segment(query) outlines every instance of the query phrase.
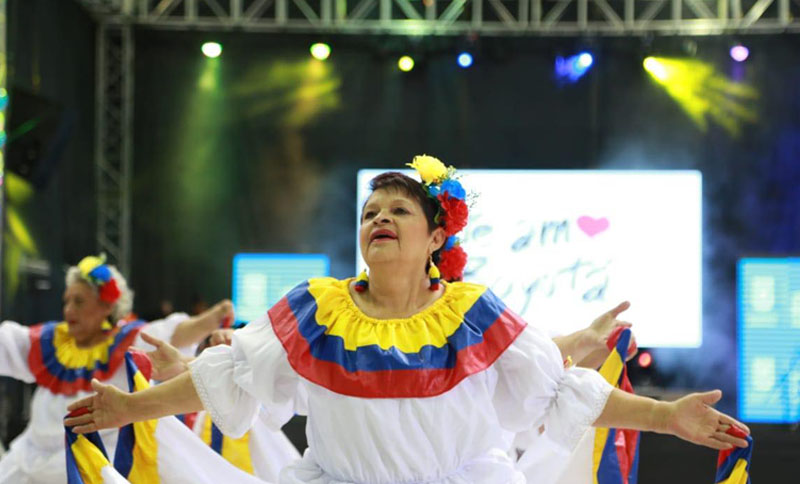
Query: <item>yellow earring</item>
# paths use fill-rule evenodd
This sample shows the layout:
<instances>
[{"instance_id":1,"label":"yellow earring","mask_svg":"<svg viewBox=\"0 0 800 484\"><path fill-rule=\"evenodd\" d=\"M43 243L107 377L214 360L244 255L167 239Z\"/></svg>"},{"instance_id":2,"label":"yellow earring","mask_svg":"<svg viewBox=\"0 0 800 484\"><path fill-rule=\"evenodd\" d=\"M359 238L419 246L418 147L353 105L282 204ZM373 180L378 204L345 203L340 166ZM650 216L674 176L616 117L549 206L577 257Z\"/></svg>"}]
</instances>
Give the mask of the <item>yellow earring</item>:
<instances>
[{"instance_id":1,"label":"yellow earring","mask_svg":"<svg viewBox=\"0 0 800 484\"><path fill-rule=\"evenodd\" d=\"M368 287L369 283L369 279L366 270L363 270L357 278L354 289L360 293L366 291Z\"/></svg>"},{"instance_id":2,"label":"yellow earring","mask_svg":"<svg viewBox=\"0 0 800 484\"><path fill-rule=\"evenodd\" d=\"M439 270L433 262L432 255L429 260L429 268L428 273L430 281L430 285L429 289L432 291L435 291L439 289L441 275Z\"/></svg>"}]
</instances>

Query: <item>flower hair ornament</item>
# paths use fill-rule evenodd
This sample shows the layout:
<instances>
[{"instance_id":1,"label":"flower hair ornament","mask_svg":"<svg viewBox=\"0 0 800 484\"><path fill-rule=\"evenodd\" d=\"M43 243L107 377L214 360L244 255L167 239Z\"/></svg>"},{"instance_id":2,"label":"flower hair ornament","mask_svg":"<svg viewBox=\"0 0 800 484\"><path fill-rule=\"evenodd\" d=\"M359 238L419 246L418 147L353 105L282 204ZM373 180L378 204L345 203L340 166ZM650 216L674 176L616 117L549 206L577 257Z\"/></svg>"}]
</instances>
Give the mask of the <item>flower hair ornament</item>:
<instances>
[{"instance_id":1,"label":"flower hair ornament","mask_svg":"<svg viewBox=\"0 0 800 484\"><path fill-rule=\"evenodd\" d=\"M113 304L118 300L121 294L116 281L113 277L109 266L105 263L106 259L104 253L99 256L88 256L84 258L77 264L83 278L98 289L100 299L106 303Z\"/></svg>"},{"instance_id":2,"label":"flower hair ornament","mask_svg":"<svg viewBox=\"0 0 800 484\"><path fill-rule=\"evenodd\" d=\"M447 281L459 281L463 279L463 271L467 261L467 255L461 246L457 235L467 225L469 212L469 208L466 202L466 191L455 177L456 169L451 166L447 167L437 158L426 155L417 156L407 165L416 170L420 177L421 181L429 196L437 202L438 210L435 220L444 230L447 237L445 244L440 254L438 268L431 261L429 274L431 281L431 289L436 291L440 279Z\"/></svg>"}]
</instances>

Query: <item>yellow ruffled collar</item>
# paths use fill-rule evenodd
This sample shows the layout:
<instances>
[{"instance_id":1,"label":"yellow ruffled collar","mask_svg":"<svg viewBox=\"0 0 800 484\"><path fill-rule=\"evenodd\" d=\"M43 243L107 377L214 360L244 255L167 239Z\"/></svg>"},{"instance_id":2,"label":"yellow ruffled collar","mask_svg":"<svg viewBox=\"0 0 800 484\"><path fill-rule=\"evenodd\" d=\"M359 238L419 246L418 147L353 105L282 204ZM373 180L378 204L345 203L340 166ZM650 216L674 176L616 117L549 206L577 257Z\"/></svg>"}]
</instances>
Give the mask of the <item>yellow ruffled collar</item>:
<instances>
[{"instance_id":1,"label":"yellow ruffled collar","mask_svg":"<svg viewBox=\"0 0 800 484\"><path fill-rule=\"evenodd\" d=\"M28 358L29 366L39 385L59 394L73 394L79 391L91 391L91 381L94 377L102 381L110 378L123 361L125 353L136 337L144 323L140 321L133 321L117 327L108 332L107 336L102 342L87 348L80 348L69 333L68 323L50 322L32 327L30 331L31 347Z\"/></svg>"},{"instance_id":2,"label":"yellow ruffled collar","mask_svg":"<svg viewBox=\"0 0 800 484\"><path fill-rule=\"evenodd\" d=\"M406 318L395 318L381 319L372 317L364 313L355 301L350 290L351 285L355 282L355 278L350 278L335 282L331 287L341 286L340 289L344 292L343 303L356 315L357 319L363 322L373 324L405 324L414 319L423 319L441 310L441 306L451 303L454 296L454 291L450 290L450 284L442 282L443 288L443 292L440 297L435 300L413 316Z\"/></svg>"},{"instance_id":3,"label":"yellow ruffled collar","mask_svg":"<svg viewBox=\"0 0 800 484\"><path fill-rule=\"evenodd\" d=\"M340 281L332 278L317 278L302 283L290 291L268 312L273 330L285 349L289 363L300 375L314 383L337 393L364 398L413 398L437 396L451 389L468 376L484 370L493 364L525 327L524 323L484 286L460 282L449 284L443 295L418 313L408 318L380 319L369 317L357 306L349 290L352 279Z\"/></svg>"},{"instance_id":4,"label":"yellow ruffled collar","mask_svg":"<svg viewBox=\"0 0 800 484\"><path fill-rule=\"evenodd\" d=\"M115 337L118 331L110 331L106 333L106 338L96 344L89 347L80 347L73 336L69 332L68 323L64 322L56 326L53 343L55 350L56 357L61 364L67 368L84 368L91 369L100 364L107 364L109 357L109 350L115 342Z\"/></svg>"},{"instance_id":5,"label":"yellow ruffled collar","mask_svg":"<svg viewBox=\"0 0 800 484\"><path fill-rule=\"evenodd\" d=\"M462 282L447 284L443 294L431 304L413 316L406 318L380 319L368 316L356 304L349 289L353 279L338 280L330 278L322 278L309 280L308 291L313 297L317 306L314 318L317 325L325 327L324 334L341 337L347 350L354 350L359 347L376 345L385 350L393 348L405 353L415 353L425 346L443 347L448 343L448 339L464 322L465 315L485 291L485 287Z\"/></svg>"}]
</instances>

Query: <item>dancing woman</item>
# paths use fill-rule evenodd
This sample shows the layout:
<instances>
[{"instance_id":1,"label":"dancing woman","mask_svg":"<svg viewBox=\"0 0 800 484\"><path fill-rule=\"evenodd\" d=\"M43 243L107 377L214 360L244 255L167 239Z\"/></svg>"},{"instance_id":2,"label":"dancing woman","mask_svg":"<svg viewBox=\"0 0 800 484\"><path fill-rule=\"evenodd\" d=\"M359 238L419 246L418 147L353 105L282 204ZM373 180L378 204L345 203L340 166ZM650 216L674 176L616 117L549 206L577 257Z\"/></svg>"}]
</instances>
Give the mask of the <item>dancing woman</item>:
<instances>
[{"instance_id":1,"label":"dancing woman","mask_svg":"<svg viewBox=\"0 0 800 484\"><path fill-rule=\"evenodd\" d=\"M114 266L106 264L102 258L89 256L67 271L62 320L27 327L11 321L0 323L0 374L37 385L31 402L30 421L24 432L12 442L7 454L0 461L0 484L22 484L66 482L63 420L68 404L90 392L92 378L117 387L127 388L124 355L132 344L148 348L149 335L168 341L180 348L192 347L232 315L232 306L229 301L223 301L194 319L182 313L175 313L164 319L149 323L125 320L131 311L133 295L124 278ZM103 439L113 451L117 438L116 429L102 432Z\"/></svg>"},{"instance_id":2,"label":"dancing woman","mask_svg":"<svg viewBox=\"0 0 800 484\"><path fill-rule=\"evenodd\" d=\"M309 446L302 459L284 468L280 483L522 483L526 481L507 454L507 433L543 428L553 443L571 451L589 425L670 433L689 441L717 449L746 445L745 441L724 435L730 425L742 425L710 407L720 392L693 394L673 402L660 402L614 390L596 371L577 367L564 360L557 346L538 329L525 323L488 289L476 284L441 281L458 279L466 257L454 237L466 223L467 209L464 190L454 178L454 171L432 157L416 157L412 166L418 170L422 183L398 173L384 173L371 181L372 193L363 208L359 235L360 251L370 271L354 279L314 278L295 287L263 317L234 333L232 345L210 348L190 365L190 371L149 390L131 395L99 382L92 382L96 394L73 404L69 409L88 408L89 413L65 421L80 433L204 408L225 435L239 436L249 428L262 407L273 426L280 426L296 413L306 414Z\"/></svg>"}]
</instances>

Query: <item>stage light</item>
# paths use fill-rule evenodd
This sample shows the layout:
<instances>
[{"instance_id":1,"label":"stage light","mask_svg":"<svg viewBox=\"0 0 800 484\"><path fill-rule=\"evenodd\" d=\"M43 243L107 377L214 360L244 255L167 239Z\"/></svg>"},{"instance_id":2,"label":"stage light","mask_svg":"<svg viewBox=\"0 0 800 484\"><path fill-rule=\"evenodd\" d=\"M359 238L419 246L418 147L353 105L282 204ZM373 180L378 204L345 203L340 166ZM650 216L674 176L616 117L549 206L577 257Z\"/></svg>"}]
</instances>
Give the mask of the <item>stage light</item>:
<instances>
[{"instance_id":1,"label":"stage light","mask_svg":"<svg viewBox=\"0 0 800 484\"><path fill-rule=\"evenodd\" d=\"M467 68L471 66L473 63L473 58L471 54L466 52L463 52L458 56L457 61L459 66L463 68Z\"/></svg>"},{"instance_id":2,"label":"stage light","mask_svg":"<svg viewBox=\"0 0 800 484\"><path fill-rule=\"evenodd\" d=\"M593 62L593 57L589 52L585 52L578 55L577 62L578 67L583 69L587 69L592 66Z\"/></svg>"},{"instance_id":3,"label":"stage light","mask_svg":"<svg viewBox=\"0 0 800 484\"><path fill-rule=\"evenodd\" d=\"M644 369L648 368L652 365L653 361L653 359L650 353L646 352L643 352L639 354L638 359L638 363L640 367Z\"/></svg>"},{"instance_id":4,"label":"stage light","mask_svg":"<svg viewBox=\"0 0 800 484\"><path fill-rule=\"evenodd\" d=\"M222 52L222 47L219 43L215 42L207 42L202 45L201 49L203 53L206 57L212 58L216 58L220 56Z\"/></svg>"},{"instance_id":5,"label":"stage light","mask_svg":"<svg viewBox=\"0 0 800 484\"><path fill-rule=\"evenodd\" d=\"M329 45L325 43L316 43L311 46L310 51L312 56L316 59L322 61L328 59L331 53L331 49Z\"/></svg>"},{"instance_id":6,"label":"stage light","mask_svg":"<svg viewBox=\"0 0 800 484\"><path fill-rule=\"evenodd\" d=\"M654 57L646 57L643 63L644 69L654 77L654 78L662 83L668 79L669 75L665 66L659 60Z\"/></svg>"},{"instance_id":7,"label":"stage light","mask_svg":"<svg viewBox=\"0 0 800 484\"><path fill-rule=\"evenodd\" d=\"M744 62L749 56L749 49L745 46L741 44L737 44L730 48L730 55L732 59L738 62Z\"/></svg>"},{"instance_id":8,"label":"stage light","mask_svg":"<svg viewBox=\"0 0 800 484\"><path fill-rule=\"evenodd\" d=\"M414 67L415 63L412 57L406 55L401 57L398 62L398 66L401 71L406 72L410 72Z\"/></svg>"},{"instance_id":9,"label":"stage light","mask_svg":"<svg viewBox=\"0 0 800 484\"><path fill-rule=\"evenodd\" d=\"M741 132L744 123L755 123L758 119L756 104L759 94L755 88L749 85L732 81L716 70L715 66L707 62L691 58L675 58L649 57L644 60L644 68L653 78L681 107L696 125L703 131L708 130L708 121L712 120L729 132L733 136L738 136Z\"/></svg>"},{"instance_id":10,"label":"stage light","mask_svg":"<svg viewBox=\"0 0 800 484\"><path fill-rule=\"evenodd\" d=\"M575 82L588 72L594 61L593 56L588 52L582 52L578 54L568 57L556 57L555 67L556 77L563 81Z\"/></svg>"}]
</instances>

